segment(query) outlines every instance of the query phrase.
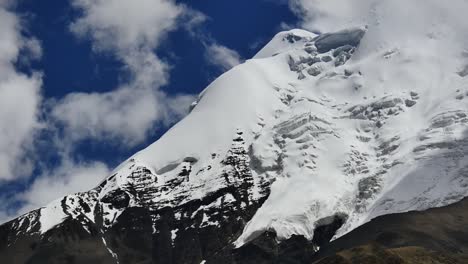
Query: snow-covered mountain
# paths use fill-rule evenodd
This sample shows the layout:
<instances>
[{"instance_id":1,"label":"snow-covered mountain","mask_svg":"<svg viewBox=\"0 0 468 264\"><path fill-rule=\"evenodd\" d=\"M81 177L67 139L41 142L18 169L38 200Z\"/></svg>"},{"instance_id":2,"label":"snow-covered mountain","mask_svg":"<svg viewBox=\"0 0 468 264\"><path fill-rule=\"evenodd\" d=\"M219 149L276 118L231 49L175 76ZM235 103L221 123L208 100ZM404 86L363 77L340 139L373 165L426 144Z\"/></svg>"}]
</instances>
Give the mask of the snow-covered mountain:
<instances>
[{"instance_id":1,"label":"snow-covered mountain","mask_svg":"<svg viewBox=\"0 0 468 264\"><path fill-rule=\"evenodd\" d=\"M417 42L398 43L376 42L372 32L363 27L318 35L302 30L293 30L279 33L253 58L222 75L201 93L190 114L154 143L122 163L105 181L91 191L66 196L0 227L0 257L8 259L13 263L40 263L72 255L77 262L96 261L103 263L237 263L234 251L239 252L252 241L266 234L273 234L279 242L301 236L310 241L316 249L378 216L443 206L459 201L468 194L468 139L467 135L468 111L468 54L455 51L441 54L435 52L441 39L432 35ZM64 243L75 243L66 250L62 250Z\"/></svg>"}]
</instances>

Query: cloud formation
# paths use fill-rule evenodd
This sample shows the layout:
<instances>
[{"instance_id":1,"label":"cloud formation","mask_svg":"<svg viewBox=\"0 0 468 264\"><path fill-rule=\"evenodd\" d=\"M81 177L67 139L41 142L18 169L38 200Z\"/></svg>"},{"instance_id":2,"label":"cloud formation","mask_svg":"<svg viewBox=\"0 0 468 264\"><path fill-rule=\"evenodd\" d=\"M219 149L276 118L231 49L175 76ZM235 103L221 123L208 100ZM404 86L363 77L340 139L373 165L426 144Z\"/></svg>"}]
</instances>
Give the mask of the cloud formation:
<instances>
[{"instance_id":1,"label":"cloud formation","mask_svg":"<svg viewBox=\"0 0 468 264\"><path fill-rule=\"evenodd\" d=\"M29 175L32 170L32 162L28 154L36 130L41 126L38 116L40 111L39 107L42 99L40 91L42 83L42 78L40 73L34 73L30 76L17 71L14 64L18 61L20 52L27 54L26 59L34 59L40 57L41 52L39 43L36 39L27 38L21 34L22 26L20 18L15 14L9 10L9 1L0 1L0 30L2 37L0 44L0 182L7 180L12 180Z\"/></svg>"},{"instance_id":2,"label":"cloud formation","mask_svg":"<svg viewBox=\"0 0 468 264\"><path fill-rule=\"evenodd\" d=\"M155 126L154 122L158 121L165 125L169 124L182 116L186 113L185 109L193 100L192 96L183 96L169 97L161 92L136 88L127 86L118 88L118 90L105 93L74 93L67 96L54 107L52 114L55 119L65 123L67 128L66 137L73 142L86 138L113 140L118 140L125 145L132 146L144 141L148 132Z\"/></svg>"},{"instance_id":3,"label":"cloud formation","mask_svg":"<svg viewBox=\"0 0 468 264\"><path fill-rule=\"evenodd\" d=\"M83 191L87 191L95 187L97 183L110 173L110 171L106 164L99 162L77 163L65 161L62 165L49 171L46 171L34 181L28 190L22 193L18 194L15 198L23 204L18 213L24 213L39 208L56 199L72 193Z\"/></svg>"},{"instance_id":4,"label":"cloud formation","mask_svg":"<svg viewBox=\"0 0 468 264\"><path fill-rule=\"evenodd\" d=\"M0 221L10 219L18 214L43 206L52 200L67 194L90 189L109 174L110 168L102 162L76 160L75 146L82 140L110 143L122 148L132 147L143 142L153 130L173 123L185 115L195 98L189 94L169 94L161 89L168 84L171 66L168 62L158 57L156 51L169 32L182 27L194 37L199 31L196 27L207 19L203 14L171 0L72 0L72 6L80 12L78 16L68 27L78 40L91 42L93 52L117 58L123 66L118 80L123 80L115 87L107 87L107 92L73 92L60 99L44 99L41 94L42 78L41 72L28 75L15 70L16 63L28 66L30 62L41 58L42 52L40 43L37 39L23 36L25 22L20 20L20 16L9 9L14 1L0 0L0 30L2 37L0 44L0 183L18 180L21 176L34 178L22 193L9 197L0 197ZM239 54L209 38L203 37L199 39L206 48L207 60L225 71L242 62ZM40 161L41 147L38 140L47 140L47 148L57 156L53 165ZM31 175L35 167L39 173Z\"/></svg>"},{"instance_id":5,"label":"cloud formation","mask_svg":"<svg viewBox=\"0 0 468 264\"><path fill-rule=\"evenodd\" d=\"M170 30L174 30L182 19L189 24L199 21L198 15L185 7L169 0L137 0L133 1L117 0L74 0L72 5L83 13L71 24L70 29L78 38L91 40L95 52L103 52L116 57L124 64L122 75L128 80L109 92L103 93L73 93L68 95L62 100L58 102L52 112L53 117L65 127L65 135L70 135L70 139L74 141L89 138L103 140L118 141L128 146L133 146L144 141L149 132L159 124L167 125L179 119L186 114L190 103L194 98L190 95L169 95L159 89L168 82L170 65L160 59L154 51Z\"/></svg>"},{"instance_id":6,"label":"cloud formation","mask_svg":"<svg viewBox=\"0 0 468 264\"><path fill-rule=\"evenodd\" d=\"M206 60L212 64L220 67L224 72L239 64L243 61L240 55L235 51L217 43L213 43L206 46L205 56Z\"/></svg>"},{"instance_id":7,"label":"cloud formation","mask_svg":"<svg viewBox=\"0 0 468 264\"><path fill-rule=\"evenodd\" d=\"M61 162L57 167L46 169L18 199L23 203L22 212L45 205L49 201L67 194L90 189L109 174L110 168L102 162L77 162L73 157L75 144L81 140L90 139L99 142L115 143L119 147L132 147L144 141L152 130L159 126L166 126L179 119L187 113L189 105L194 99L192 95L169 95L159 89L168 82L170 65L163 61L155 54L155 50L168 32L176 28L180 19L189 14L197 14L168 0L73 0L72 5L82 13L70 26L70 30L82 41L91 41L94 52L114 56L121 61L124 66L121 75L124 82L105 93L85 93L79 92L71 93L59 100L49 102L50 110L47 122L49 129L61 131L54 141L54 145L58 150ZM192 23L199 21L193 18Z\"/></svg>"},{"instance_id":8,"label":"cloud formation","mask_svg":"<svg viewBox=\"0 0 468 264\"><path fill-rule=\"evenodd\" d=\"M18 214L44 205L52 200L67 194L91 189L111 171L106 164L98 161L77 161L74 157L75 146L80 140L89 139L98 142L118 143L119 147L131 147L144 141L150 132L160 126L167 126L186 114L190 104L195 98L191 95L170 95L159 89L168 83L170 65L158 57L155 51L168 33L176 28L183 22L187 30L204 20L201 14L168 0L73 0L73 7L80 11L80 16L70 24L70 31L83 41L91 41L94 52L116 57L124 66L119 79L125 80L105 93L71 93L58 100L43 100L40 93L42 76L38 73L30 77L15 70L14 64L20 59L22 64L41 57L42 52L38 40L21 36L23 24L18 15L7 9L10 1L0 0L0 31L3 35L0 44L0 180L16 180L20 175L31 176L34 165L41 171L24 192L13 197L0 197L4 204L0 208L0 220L14 217ZM56 152L58 163L51 166L33 157L38 152L37 135L43 131L47 134L48 147ZM10 208L7 204L19 204L20 208Z\"/></svg>"},{"instance_id":9,"label":"cloud formation","mask_svg":"<svg viewBox=\"0 0 468 264\"><path fill-rule=\"evenodd\" d=\"M72 31L79 35L84 36L89 35L94 40L93 44L96 49L115 50L122 52L130 51L136 49L154 48L168 31L176 27L176 21L179 16L185 12L185 7L177 5L172 1L166 0L136 0L132 1L114 0L74 0L72 4L83 12L82 16L72 23L71 27Z\"/></svg>"}]
</instances>

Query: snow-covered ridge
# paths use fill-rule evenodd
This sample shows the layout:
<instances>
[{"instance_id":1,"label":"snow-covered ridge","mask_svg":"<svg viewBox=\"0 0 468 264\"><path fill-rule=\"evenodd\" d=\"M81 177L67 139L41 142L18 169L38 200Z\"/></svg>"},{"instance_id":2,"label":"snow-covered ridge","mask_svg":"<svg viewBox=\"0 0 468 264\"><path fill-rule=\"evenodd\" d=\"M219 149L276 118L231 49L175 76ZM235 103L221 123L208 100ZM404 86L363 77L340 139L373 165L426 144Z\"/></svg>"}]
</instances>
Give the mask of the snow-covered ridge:
<instances>
[{"instance_id":1,"label":"snow-covered ridge","mask_svg":"<svg viewBox=\"0 0 468 264\"><path fill-rule=\"evenodd\" d=\"M333 215L346 220L337 237L379 215L440 206L461 200L468 193L468 143L466 127L468 120L466 75L462 74L463 56L455 57L439 56L435 50L417 48L399 43L369 47L365 28L352 28L338 32L318 35L301 30L281 32L252 59L224 74L206 88L191 113L156 142L127 160L96 188L88 193L67 196L40 210L41 232L45 232L68 217L84 219L90 223L102 222L104 227L111 227L126 208L139 206L157 210L168 207L174 208L195 201L201 201L200 209L191 214L203 213L203 225L217 225L220 218L211 217L206 212L238 203L237 211L268 197L246 227L235 245L240 246L254 238L261 231L274 230L281 240L295 234L312 239L316 227L326 223ZM176 219L187 217L176 213ZM428 44L438 40L430 38Z\"/></svg>"},{"instance_id":2,"label":"snow-covered ridge","mask_svg":"<svg viewBox=\"0 0 468 264\"><path fill-rule=\"evenodd\" d=\"M315 38L317 35L308 31L303 30L299 29L292 29L294 30L280 32L266 45L252 58L255 59L267 58L285 52L295 49L303 49L305 44Z\"/></svg>"}]
</instances>

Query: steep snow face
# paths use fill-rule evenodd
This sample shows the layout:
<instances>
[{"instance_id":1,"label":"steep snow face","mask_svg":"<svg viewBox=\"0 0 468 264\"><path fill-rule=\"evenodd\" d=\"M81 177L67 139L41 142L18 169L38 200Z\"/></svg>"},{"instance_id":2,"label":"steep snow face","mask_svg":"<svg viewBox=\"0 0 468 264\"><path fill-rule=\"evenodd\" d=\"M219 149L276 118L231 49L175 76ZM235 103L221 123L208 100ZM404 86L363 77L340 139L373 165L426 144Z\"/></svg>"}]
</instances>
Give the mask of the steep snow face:
<instances>
[{"instance_id":1,"label":"steep snow face","mask_svg":"<svg viewBox=\"0 0 468 264\"><path fill-rule=\"evenodd\" d=\"M284 56L266 61L257 61L251 60L229 71L213 82L203 93L196 106L190 114L176 125L156 142L144 150L136 154L134 158L158 170L166 165L181 163L184 158L191 157L201 160L209 158L212 153L226 152L229 148L237 129L252 131L260 129L259 121L270 122L274 118L273 114L277 109L286 108L276 94L275 87L286 83L295 75L288 70L288 64L284 62ZM250 142L254 135L248 132L246 140Z\"/></svg>"},{"instance_id":2,"label":"steep snow face","mask_svg":"<svg viewBox=\"0 0 468 264\"><path fill-rule=\"evenodd\" d=\"M337 235L343 234L378 215L445 205L460 200L466 193L464 167L466 106L463 100L466 87L464 77L458 73L463 57L441 57L434 51L438 46L437 39L428 38L424 49L415 49L410 45L383 46L376 49L372 39L366 40L364 28L355 28L319 36L299 30L280 33L251 60L222 76L206 89L192 113L153 145L134 156L157 170L166 164L176 164L186 157L194 157L198 160L204 160L212 153L227 151L236 128L245 131L245 141L250 145L251 155L255 163L252 167L255 178L274 179L270 196L251 221L237 243L238 247L256 236L259 230L275 230L280 238L287 238L294 234L300 234L312 239L315 228L321 224L320 220L338 214L348 219Z\"/></svg>"},{"instance_id":3,"label":"steep snow face","mask_svg":"<svg viewBox=\"0 0 468 264\"><path fill-rule=\"evenodd\" d=\"M429 35L420 49L412 43L400 43L375 45L374 39L363 38L353 57L349 61L339 53L352 48L364 34L364 30L351 29L331 34L324 34L311 41L317 52L306 43L301 52L295 47L289 52L291 69L297 72L299 81L292 82L294 88L289 91L288 110L278 113L278 117L253 144L254 154L265 168L269 168L279 163L280 167L273 171L276 180L271 187L271 193L268 199L258 211L237 242L239 246L254 238L259 230L275 230L279 238L287 238L294 234L301 234L312 240L315 228L323 224L323 220L335 215L347 218L344 226L337 232L338 237L379 215L442 206L459 200L467 194L466 175L467 131L466 76L460 70L466 62L462 50L445 52L442 57L437 51L444 40ZM326 62L331 59L332 65Z\"/></svg>"},{"instance_id":4,"label":"steep snow face","mask_svg":"<svg viewBox=\"0 0 468 264\"><path fill-rule=\"evenodd\" d=\"M63 211L60 203L61 199L59 199L52 202L46 207L42 208L40 211L40 233L44 233L60 223L65 219L67 215Z\"/></svg>"},{"instance_id":5,"label":"steep snow face","mask_svg":"<svg viewBox=\"0 0 468 264\"><path fill-rule=\"evenodd\" d=\"M334 215L346 221L335 236L339 236L379 215L440 206L458 201L468 193L468 141L466 128L468 88L464 68L468 60L461 50L453 50L441 56L437 53L439 39L428 35L421 50L407 43L388 43L375 45L366 28L353 28L319 36L299 29L280 33L252 59L224 74L203 91L190 114L149 147L136 154L114 170L111 176L89 193L69 196L41 210L41 233L59 223L65 217L81 218L91 223L102 222L105 228L111 227L127 207L147 207L156 212L162 208L176 208L194 201L206 202L190 215L202 214L202 226L210 225L217 226L221 218L213 218L207 213L226 208L241 210L266 199L245 228L235 245L240 246L254 238L262 231L274 230L281 240L296 234L312 239L316 228L327 223ZM187 217L187 213L175 212L175 220ZM177 229L177 234L185 230Z\"/></svg>"}]
</instances>

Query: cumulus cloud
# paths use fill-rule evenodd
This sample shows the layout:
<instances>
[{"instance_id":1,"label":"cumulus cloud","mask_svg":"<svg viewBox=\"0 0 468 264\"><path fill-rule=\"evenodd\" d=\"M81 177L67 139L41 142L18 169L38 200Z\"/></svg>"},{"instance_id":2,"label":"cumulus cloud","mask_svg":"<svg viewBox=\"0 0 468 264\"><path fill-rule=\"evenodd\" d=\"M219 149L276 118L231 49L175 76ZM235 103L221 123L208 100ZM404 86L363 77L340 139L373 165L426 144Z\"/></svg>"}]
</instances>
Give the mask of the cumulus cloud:
<instances>
[{"instance_id":1,"label":"cumulus cloud","mask_svg":"<svg viewBox=\"0 0 468 264\"><path fill-rule=\"evenodd\" d=\"M167 125L179 119L188 112L190 102L194 98L190 95L169 95L159 89L168 82L170 65L160 59L154 51L170 30L177 28L179 20L183 20L188 24L199 23L201 19L199 14L188 9L184 6L168 0L137 0L133 1L119 0L75 0L72 5L83 13L69 28L78 38L91 40L94 52L104 52L112 55L119 59L125 66L122 74L128 80L109 92L103 93L74 93L67 95L64 99L57 102L52 112L53 117L65 127L65 134L70 136L71 141L87 138L111 140L131 146L142 142L150 131L157 125Z\"/></svg>"},{"instance_id":2,"label":"cumulus cloud","mask_svg":"<svg viewBox=\"0 0 468 264\"><path fill-rule=\"evenodd\" d=\"M187 29L204 20L202 15L172 1L164 0L74 0L72 5L82 13L70 26L70 30L83 41L91 40L94 52L114 56L125 65L119 78L126 80L108 92L102 93L71 93L60 99L43 101L40 92L42 76L38 73L28 76L15 70L14 63L27 63L31 60L40 58L42 54L39 41L21 35L23 24L15 13L7 10L7 5L10 1L0 0L0 30L2 37L0 44L0 180L15 180L20 175L30 176L34 165L39 167L41 174L36 177L23 193L12 197L0 197L4 204L0 208L0 219L5 220L23 212L45 205L52 200L67 194L91 189L110 172L107 165L99 161L77 162L73 157L75 143L80 140L87 139L116 142L121 146L133 146L144 141L150 131L160 125L168 125L187 113L189 105L194 99L192 95L169 95L159 89L168 82L170 66L156 55L155 50L168 32L176 28L183 21ZM53 166L33 159L36 136L39 129L49 135L47 140L50 148L54 148L58 155L58 163ZM19 209L10 204L22 204ZM43 119L38 118L43 113Z\"/></svg>"},{"instance_id":3,"label":"cumulus cloud","mask_svg":"<svg viewBox=\"0 0 468 264\"><path fill-rule=\"evenodd\" d=\"M38 58L41 54L40 50L40 46L37 40L24 37L21 33L22 24L18 16L9 10L9 1L2 1L0 4L0 31L2 34L2 39L0 42L0 182L7 180L13 180L23 176L29 175L32 169L31 159L28 154L30 145L33 141L33 137L36 130L41 126L38 118L41 99L41 95L40 90L42 82L42 77L38 72L31 75L27 75L17 71L14 65L18 60L18 57L21 51L31 55L30 59Z\"/></svg>"},{"instance_id":4,"label":"cumulus cloud","mask_svg":"<svg viewBox=\"0 0 468 264\"><path fill-rule=\"evenodd\" d=\"M157 124L167 125L184 115L187 107L193 100L193 96L180 96L170 97L161 92L144 89L137 89L127 86L111 92L105 93L74 93L69 95L55 105L52 114L57 121L66 123L67 128L66 137L73 142L86 138L119 140L119 144L124 144L130 146L140 143L146 138L147 134L154 126L156 121L161 122Z\"/></svg>"},{"instance_id":5,"label":"cumulus cloud","mask_svg":"<svg viewBox=\"0 0 468 264\"><path fill-rule=\"evenodd\" d=\"M112 50L116 49L121 52L129 51L140 48L151 48L156 46L159 42L164 34L176 26L176 20L184 11L184 7L177 5L172 1L166 0L136 0L132 1L118 0L74 0L73 5L82 11L83 15L74 22L71 26L72 31L82 36L90 35L94 41L94 47L98 49Z\"/></svg>"},{"instance_id":6,"label":"cumulus cloud","mask_svg":"<svg viewBox=\"0 0 468 264\"><path fill-rule=\"evenodd\" d=\"M222 70L226 71L239 64L242 63L241 56L235 51L225 46L215 43L206 46L205 56L208 62L216 66L219 66Z\"/></svg>"},{"instance_id":7,"label":"cumulus cloud","mask_svg":"<svg viewBox=\"0 0 468 264\"><path fill-rule=\"evenodd\" d=\"M207 19L204 15L172 0L73 0L71 5L79 11L79 16L70 25L70 30L79 40L92 42L93 52L116 57L123 64L120 79L125 81L103 93L91 93L75 92L58 99L43 100L40 93L42 77L40 73L26 75L17 71L13 64L18 63L28 66L30 61L41 58L42 50L38 39L24 37L21 33L23 24L18 15L8 10L7 6L15 1L0 0L0 30L2 37L0 44L0 180L15 180L21 175L30 176L34 165L41 171L23 193L10 197L1 197L0 221L14 217L18 214L40 207L64 195L92 188L111 171L106 164L97 161L81 162L74 159L74 146L78 141L86 139L116 143L121 147L132 147L144 141L150 132L160 126L167 126L185 115L195 96L184 94L168 94L160 88L168 83L171 65L157 56L155 51L170 31L182 26L194 36L195 27ZM211 39L208 46L200 39L207 48L207 56L210 62L226 70L240 63L241 59L236 52L218 44ZM37 132L44 132L49 135L48 144L58 155L57 163L53 167L34 158L35 146ZM20 208L9 205L20 203Z\"/></svg>"},{"instance_id":8,"label":"cumulus cloud","mask_svg":"<svg viewBox=\"0 0 468 264\"><path fill-rule=\"evenodd\" d=\"M14 198L23 204L18 212L24 212L44 205L50 201L70 193L88 190L109 174L108 166L101 162L76 162L73 156L75 144L80 140L89 139L100 141L118 142L120 147L133 146L145 140L148 133L159 125L166 126L185 115L194 98L190 95L169 95L159 89L167 83L170 66L159 58L154 52L167 33L177 27L179 18L191 14L198 16L189 19L189 23L196 23L200 19L196 12L189 11L185 7L166 0L137 0L133 1L119 0L76 0L71 3L82 13L70 26L70 30L83 41L91 40L94 52L115 56L124 66L121 77L127 81L104 93L91 93L73 92L58 100L48 101L47 122L48 130L54 134L51 143L57 150L59 157L59 164L53 168L44 165L43 171L23 193Z\"/></svg>"}]
</instances>

